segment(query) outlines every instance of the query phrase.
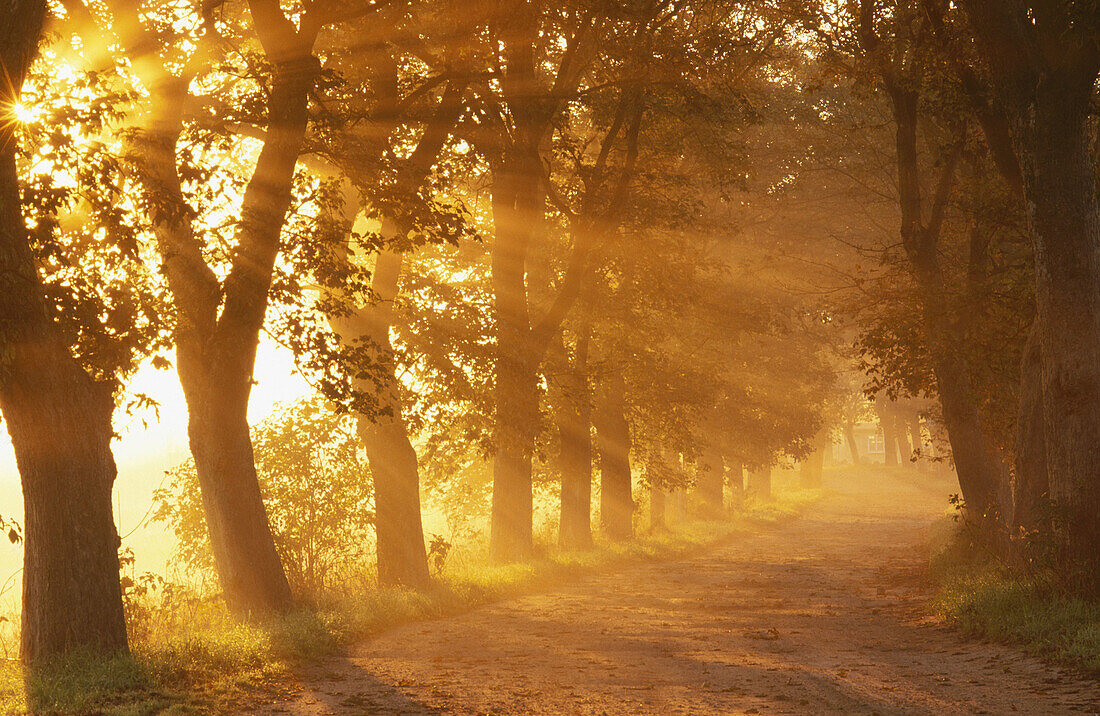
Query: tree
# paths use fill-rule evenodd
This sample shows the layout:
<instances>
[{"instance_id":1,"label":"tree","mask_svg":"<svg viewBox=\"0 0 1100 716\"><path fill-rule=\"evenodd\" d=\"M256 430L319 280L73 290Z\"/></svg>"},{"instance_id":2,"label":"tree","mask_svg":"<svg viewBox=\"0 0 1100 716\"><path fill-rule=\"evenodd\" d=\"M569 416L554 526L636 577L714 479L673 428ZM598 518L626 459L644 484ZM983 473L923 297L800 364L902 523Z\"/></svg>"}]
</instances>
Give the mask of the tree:
<instances>
[{"instance_id":1,"label":"tree","mask_svg":"<svg viewBox=\"0 0 1100 716\"><path fill-rule=\"evenodd\" d=\"M374 496L370 481L363 479L364 466L358 454L358 440L354 420L337 412L318 397L280 406L274 414L252 429L260 486L271 521L274 539L296 598L316 605L335 585L357 577L364 568L374 524ZM168 523L177 538L176 559L191 571L204 576L217 574L203 513L202 498L193 459L171 470L171 485L155 492L153 518Z\"/></svg>"},{"instance_id":2,"label":"tree","mask_svg":"<svg viewBox=\"0 0 1100 716\"><path fill-rule=\"evenodd\" d=\"M1097 483L1100 436L1100 215L1089 119L1100 63L1100 13L1094 1L1055 4L969 0L960 6L966 11L974 38L992 82L995 99L1005 113L1022 172L1027 218L1035 253L1037 315L1035 325L1041 376L1046 472L1049 477L1051 499L1058 505L1063 521L1059 531L1065 561L1080 570L1083 582L1095 588L1100 562L1100 488Z\"/></svg>"},{"instance_id":3,"label":"tree","mask_svg":"<svg viewBox=\"0 0 1100 716\"><path fill-rule=\"evenodd\" d=\"M881 39L876 4L871 0L861 0L856 34L887 96L896 128L896 155L902 243L921 293L922 316L930 341L930 357L957 470L968 512L978 520L999 514L997 495L1000 477L992 456L993 450L978 407L972 375L957 346L965 345L957 326L951 322L947 301L944 273L936 253L965 139L965 125L948 128L954 136L948 136L930 206L926 207L922 199L918 142L918 121L921 97L927 80L920 35L911 28L921 22L911 18L918 8L910 3L899 3L892 8L889 41ZM886 433L887 465L895 461L896 420L887 418Z\"/></svg>"},{"instance_id":4,"label":"tree","mask_svg":"<svg viewBox=\"0 0 1100 716\"><path fill-rule=\"evenodd\" d=\"M26 662L35 663L79 649L110 654L128 651L119 576L118 539L110 498L117 468L109 445L113 435L111 420L118 381L115 370L98 377L72 355L73 346L61 325L37 264L31 236L24 219L17 165L18 125L10 115L19 103L21 89L37 50L47 9L45 1L23 0L6 4L0 13L0 66L6 80L0 84L0 103L5 115L0 125L0 355L0 405L16 455L25 498L25 537L21 653ZM44 217L36 232L49 236L51 225ZM120 373L134 355L127 352Z\"/></svg>"},{"instance_id":5,"label":"tree","mask_svg":"<svg viewBox=\"0 0 1100 716\"><path fill-rule=\"evenodd\" d=\"M178 149L180 136L191 126L185 115L194 79L214 66L219 33L213 6L205 9L198 38L182 36L166 47L128 3L113 2L113 32L121 40L142 83L153 92L147 122L135 131L129 156L142 192L142 202L153 231L176 314L175 344L177 369L188 406L188 436L204 498L203 503L221 583L230 611L242 617L256 618L292 607L291 591L274 544L258 484L247 420L247 410L257 346L264 320L299 153L309 120L307 107L321 68L312 48L329 9L324 3L311 5L295 27L273 0L249 2L249 16L268 65L260 76L267 89L266 120L262 146L241 201L235 244L225 262L227 270L222 281L203 246L204 230L183 188L194 170L189 156ZM159 52L185 55L180 76L173 73Z\"/></svg>"}]
</instances>

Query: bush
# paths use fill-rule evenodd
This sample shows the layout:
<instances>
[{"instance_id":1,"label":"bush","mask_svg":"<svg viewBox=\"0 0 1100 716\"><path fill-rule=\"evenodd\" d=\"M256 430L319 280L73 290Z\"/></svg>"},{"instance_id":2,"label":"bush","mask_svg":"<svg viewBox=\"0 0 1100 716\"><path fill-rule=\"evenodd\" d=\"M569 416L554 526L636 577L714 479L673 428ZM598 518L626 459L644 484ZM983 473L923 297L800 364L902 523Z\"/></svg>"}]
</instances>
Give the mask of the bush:
<instances>
[{"instance_id":1,"label":"bush","mask_svg":"<svg viewBox=\"0 0 1100 716\"><path fill-rule=\"evenodd\" d=\"M253 429L253 444L261 489L279 554L297 598L314 603L341 576L364 570L372 547L374 515L372 485L366 461L359 456L354 420L333 410L320 399L306 399L283 407ZM154 493L154 519L170 524L178 541L176 559L188 570L213 583L214 565L194 463L191 459L170 472L170 485Z\"/></svg>"}]
</instances>

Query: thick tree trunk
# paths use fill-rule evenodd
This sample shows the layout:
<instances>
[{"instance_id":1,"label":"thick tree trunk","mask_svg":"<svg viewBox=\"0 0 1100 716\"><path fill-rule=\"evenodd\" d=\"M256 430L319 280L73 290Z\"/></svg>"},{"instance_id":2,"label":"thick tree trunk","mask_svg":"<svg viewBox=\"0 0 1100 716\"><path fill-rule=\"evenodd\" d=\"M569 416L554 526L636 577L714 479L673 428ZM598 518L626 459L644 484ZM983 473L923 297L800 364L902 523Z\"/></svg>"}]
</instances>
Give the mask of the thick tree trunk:
<instances>
[{"instance_id":1,"label":"thick tree trunk","mask_svg":"<svg viewBox=\"0 0 1100 716\"><path fill-rule=\"evenodd\" d=\"M753 469L748 472L748 476L746 484L746 494L758 500L767 500L771 498L771 483L772 467L762 467Z\"/></svg>"},{"instance_id":2,"label":"thick tree trunk","mask_svg":"<svg viewBox=\"0 0 1100 716\"><path fill-rule=\"evenodd\" d=\"M696 492L703 508L710 512L716 512L722 509L724 480L724 461L721 452L709 445L701 455L696 467Z\"/></svg>"},{"instance_id":3,"label":"thick tree trunk","mask_svg":"<svg viewBox=\"0 0 1100 716\"><path fill-rule=\"evenodd\" d=\"M116 468L111 450L113 401L111 384L94 383L68 352L48 317L42 284L36 270L21 212L12 135L0 131L0 274L0 407L15 453L24 495L24 556L21 649L24 660L33 662L79 649L110 653L128 651L119 580L118 541L111 500Z\"/></svg>"},{"instance_id":4,"label":"thick tree trunk","mask_svg":"<svg viewBox=\"0 0 1100 716\"><path fill-rule=\"evenodd\" d=\"M586 373L588 339L582 336L578 342L577 352L573 360L564 355L564 346L560 351L563 356L561 377L557 377L555 418L560 448L558 463L561 479L559 542L562 549L586 549L592 546L591 516L592 502L592 481L591 400Z\"/></svg>"},{"instance_id":5,"label":"thick tree trunk","mask_svg":"<svg viewBox=\"0 0 1100 716\"><path fill-rule=\"evenodd\" d=\"M136 166L150 205L159 209L150 215L178 318L176 332L177 368L189 410L189 439L195 462L217 568L227 604L235 615L252 619L293 607L288 583L278 557L259 490L247 421L247 410L260 331L263 327L282 228L290 205L293 177L308 122L308 100L320 68L311 53L312 37L296 35L287 19L265 5L253 19L267 50L276 54L265 138L243 198L231 268L223 283L206 262L203 247L189 220L190 209L183 196L174 152L182 127L182 109L188 97L187 84L154 63L141 63L142 79L154 92L148 124L135 138L130 157ZM144 53L144 42L156 42L152 34L135 25L125 36L135 53Z\"/></svg>"},{"instance_id":6,"label":"thick tree trunk","mask_svg":"<svg viewBox=\"0 0 1100 716\"><path fill-rule=\"evenodd\" d=\"M629 454L631 440L629 426L625 413L625 384L621 374L615 373L606 378L599 391L599 403L594 415L601 474L601 527L606 536L616 540L629 539L633 531L633 512L632 481Z\"/></svg>"},{"instance_id":7,"label":"thick tree trunk","mask_svg":"<svg viewBox=\"0 0 1100 716\"><path fill-rule=\"evenodd\" d=\"M14 449L24 497L24 553L21 655L30 664L78 650L112 654L128 652L119 576L119 539L113 517L111 495L117 469L111 451L113 399L111 383L95 383L72 356L51 319L22 214L17 172L15 124L7 121L0 126L0 408ZM15 1L0 11L0 67L6 78L0 90L0 105L17 101L24 75L35 54L47 6L36 0Z\"/></svg>"},{"instance_id":8,"label":"thick tree trunk","mask_svg":"<svg viewBox=\"0 0 1100 716\"><path fill-rule=\"evenodd\" d=\"M390 335L403 267L403 254L393 248L377 252L370 285L377 303L359 307L349 316L329 315L329 323L346 345L356 345L365 339L376 348L378 363L374 381L357 381L356 389L377 399L378 415L356 413L358 433L367 455L375 492L375 517L378 578L380 586L426 589L430 584L421 513L418 462L406 422ZM420 188L437 159L462 108L463 84L449 84L415 149L402 166L398 176L397 195L410 196ZM349 239L360 209L359 194L349 182L345 182L341 223ZM383 217L380 234L386 239L408 236L409 230L403 218ZM393 94L383 101L391 106L398 104L396 67L391 67L392 85L381 81ZM388 128L391 132L397 127L398 111L393 107L394 124Z\"/></svg>"},{"instance_id":9,"label":"thick tree trunk","mask_svg":"<svg viewBox=\"0 0 1100 716\"><path fill-rule=\"evenodd\" d=\"M1061 101L1056 87L1041 87L1033 118L1034 124L1021 132L1021 155L1028 195L1028 214L1035 245L1038 278L1036 323L1042 359L1042 393L1046 443L1045 449L1050 498L1064 518L1063 548L1067 562L1079 568L1093 584L1100 583L1100 404L1100 209L1097 198L1095 166L1089 148L1088 91L1078 92L1072 101Z\"/></svg>"},{"instance_id":10,"label":"thick tree trunk","mask_svg":"<svg viewBox=\"0 0 1100 716\"><path fill-rule=\"evenodd\" d=\"M996 477L993 469L990 447L983 429L967 367L959 354L945 347L933 350L933 364L944 420L961 489L969 511L976 517L987 515L996 505Z\"/></svg>"},{"instance_id":11,"label":"thick tree trunk","mask_svg":"<svg viewBox=\"0 0 1100 716\"><path fill-rule=\"evenodd\" d=\"M206 284L199 276L189 273L199 266L192 257L168 273L174 297L186 319L177 331L177 368L189 409L189 439L200 483L215 559L227 605L234 614L249 619L289 610L293 605L289 586L277 554L259 488L247 419L247 411L260 332L262 328L283 224L291 201L290 187L306 125L308 96L318 71L317 59L307 55L278 65L269 107L269 129L243 200L237 246L231 270L223 285L224 309L215 321L216 304L201 294ZM178 231L178 222L168 222L165 233ZM171 251L168 240L162 239L162 250ZM174 165L174 154L162 159Z\"/></svg>"},{"instance_id":12,"label":"thick tree trunk","mask_svg":"<svg viewBox=\"0 0 1100 716\"><path fill-rule=\"evenodd\" d=\"M247 417L249 384L219 376L216 368L205 366L195 367L195 358L185 343L178 348L178 364L189 413L188 436L201 490L203 506L221 586L229 611L240 618L254 619L289 610L293 604L290 589L275 546L259 486Z\"/></svg>"},{"instance_id":13,"label":"thick tree trunk","mask_svg":"<svg viewBox=\"0 0 1100 716\"><path fill-rule=\"evenodd\" d=\"M919 89L905 78L899 78L892 69L883 72L896 124L896 157L901 217L900 233L913 276L920 290L921 313L940 400L962 492L970 515L983 518L995 510L996 479L989 442L984 432L968 367L959 348L966 341L951 315L943 273L939 263L938 246L942 225L954 183L956 165L961 154L961 143L949 155L937 181L927 220L924 216L917 144ZM894 464L894 441L887 435L887 464ZM885 420L890 423L895 413L891 409Z\"/></svg>"},{"instance_id":14,"label":"thick tree trunk","mask_svg":"<svg viewBox=\"0 0 1100 716\"><path fill-rule=\"evenodd\" d=\"M492 197L495 233L491 254L494 307L497 327L495 405L495 446L490 551L493 562L505 563L529 559L533 555L532 458L537 427L538 387L537 367L530 351L530 323L526 283L526 257L534 220L542 216L536 153L530 156L507 156L495 170Z\"/></svg>"},{"instance_id":15,"label":"thick tree trunk","mask_svg":"<svg viewBox=\"0 0 1100 716\"><path fill-rule=\"evenodd\" d=\"M361 384L358 389L374 391L381 409L380 414L371 418L358 414L358 431L366 452L374 486L375 500L378 576L380 585L427 589L430 583L421 512L418 463L405 420L390 338L394 302L397 298L403 259L402 254L392 251L382 251L377 256L371 284L379 304L368 309L367 334L379 351L380 367L378 384ZM391 235L384 226L384 235Z\"/></svg>"},{"instance_id":16,"label":"thick tree trunk","mask_svg":"<svg viewBox=\"0 0 1100 716\"><path fill-rule=\"evenodd\" d=\"M2 341L11 358L0 392L0 405L15 452L23 488L25 528L21 654L30 663L78 649L110 654L127 652L127 640L119 578L118 550L120 543L114 522L111 496L117 469L110 449L113 402L109 386L92 382L59 345L11 345L6 335Z\"/></svg>"},{"instance_id":17,"label":"thick tree trunk","mask_svg":"<svg viewBox=\"0 0 1100 716\"><path fill-rule=\"evenodd\" d=\"M1094 590L1100 582L1100 426L1100 216L1094 158L1090 144L1090 112L1100 61L1092 16L1078 14L1073 4L1045 9L1042 22L1036 22L1025 4L970 0L965 5L1000 101L1005 108L1022 173L1028 220L1035 252L1037 315L1034 327L1039 341L1046 462L1050 497L1060 514L1063 555Z\"/></svg>"},{"instance_id":18,"label":"thick tree trunk","mask_svg":"<svg viewBox=\"0 0 1100 716\"><path fill-rule=\"evenodd\" d=\"M385 417L374 421L360 417L358 421L358 431L366 452L374 486L375 497L378 579L381 586L400 586L425 590L430 584L421 516L417 456L410 441L405 421L399 417Z\"/></svg>"},{"instance_id":19,"label":"thick tree trunk","mask_svg":"<svg viewBox=\"0 0 1100 716\"><path fill-rule=\"evenodd\" d=\"M1015 471L1012 484L1012 527L1031 529L1036 528L1043 503L1049 499L1049 488L1046 459L1045 422L1043 414L1042 385L1042 366L1038 332L1033 329L1030 333L1021 364L1020 406L1015 457Z\"/></svg>"},{"instance_id":20,"label":"thick tree trunk","mask_svg":"<svg viewBox=\"0 0 1100 716\"><path fill-rule=\"evenodd\" d=\"M378 303L360 307L349 315L329 315L329 323L345 345L356 345L365 340L376 349L377 364L370 380L356 380L355 390L375 398L378 414L355 413L358 435L366 453L375 495L375 523L378 581L380 586L425 589L431 585L423 534L420 500L418 462L405 420L390 338L394 307L398 292L403 261L403 254L385 249L377 254L371 286ZM358 213L358 194L348 185L345 190L343 223L349 235ZM382 236L393 236L395 229L391 220L383 219Z\"/></svg>"}]
</instances>

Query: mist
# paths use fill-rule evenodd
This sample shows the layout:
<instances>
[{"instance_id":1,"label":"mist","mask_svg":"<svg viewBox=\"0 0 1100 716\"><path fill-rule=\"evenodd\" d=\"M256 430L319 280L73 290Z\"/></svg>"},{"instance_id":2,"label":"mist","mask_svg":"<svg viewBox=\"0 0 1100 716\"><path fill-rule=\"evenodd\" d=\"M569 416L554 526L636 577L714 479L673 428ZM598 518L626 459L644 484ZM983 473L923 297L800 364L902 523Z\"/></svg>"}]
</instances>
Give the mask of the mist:
<instances>
[{"instance_id":1,"label":"mist","mask_svg":"<svg viewBox=\"0 0 1100 716\"><path fill-rule=\"evenodd\" d=\"M1097 105L1100 11L1094 3L909 0L370 0L159 2L15 0L0 16L0 415L7 434L0 456L0 713L1075 713L1100 705L1100 220Z\"/></svg>"}]
</instances>

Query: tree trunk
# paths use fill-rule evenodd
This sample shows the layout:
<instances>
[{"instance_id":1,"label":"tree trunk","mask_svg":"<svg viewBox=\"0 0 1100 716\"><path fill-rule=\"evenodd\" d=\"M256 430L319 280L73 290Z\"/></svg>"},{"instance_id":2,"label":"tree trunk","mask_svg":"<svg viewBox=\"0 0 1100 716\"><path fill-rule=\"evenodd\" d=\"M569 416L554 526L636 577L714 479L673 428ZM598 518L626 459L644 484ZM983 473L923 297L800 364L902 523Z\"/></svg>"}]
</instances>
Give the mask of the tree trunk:
<instances>
[{"instance_id":1,"label":"tree trunk","mask_svg":"<svg viewBox=\"0 0 1100 716\"><path fill-rule=\"evenodd\" d=\"M853 425L851 421L847 421L844 425L844 433L850 452L853 465L860 465L862 462L857 442L855 437Z\"/></svg>"},{"instance_id":2,"label":"tree trunk","mask_svg":"<svg viewBox=\"0 0 1100 716\"><path fill-rule=\"evenodd\" d=\"M885 405L885 400L876 401L876 411L878 415L881 428L883 432L884 442L884 455L885 465L890 466L897 466L898 462L896 428L896 421L893 414Z\"/></svg>"},{"instance_id":3,"label":"tree trunk","mask_svg":"<svg viewBox=\"0 0 1100 716\"><path fill-rule=\"evenodd\" d=\"M631 440L628 422L625 415L625 384L621 374L615 373L606 378L599 392L599 403L594 415L601 474L601 526L604 533L612 539L621 540L631 538L633 530L632 522L633 514L632 481L629 454Z\"/></svg>"},{"instance_id":4,"label":"tree trunk","mask_svg":"<svg viewBox=\"0 0 1100 716\"><path fill-rule=\"evenodd\" d=\"M1037 315L1034 327L1039 341L1046 461L1050 496L1064 525L1060 534L1064 557L1094 590L1100 582L1100 403L1100 216L1094 158L1090 144L1090 110L1100 63L1094 24L1077 16L1072 4L1044 10L1043 23L1035 22L1023 4L970 0L965 3L981 51L992 74L998 97L1009 117L1012 136L1022 171L1028 221L1035 252Z\"/></svg>"},{"instance_id":5,"label":"tree trunk","mask_svg":"<svg viewBox=\"0 0 1100 716\"><path fill-rule=\"evenodd\" d=\"M756 468L749 471L746 486L746 494L758 500L767 500L771 498L771 481L772 467L764 467Z\"/></svg>"},{"instance_id":6,"label":"tree trunk","mask_svg":"<svg viewBox=\"0 0 1100 716\"><path fill-rule=\"evenodd\" d=\"M713 513L720 511L723 505L724 469L723 457L720 451L708 445L701 455L696 467L696 492L700 500L701 506L707 511Z\"/></svg>"},{"instance_id":7,"label":"tree trunk","mask_svg":"<svg viewBox=\"0 0 1100 716\"><path fill-rule=\"evenodd\" d=\"M259 486L247 417L248 394L252 383L222 377L213 366L194 366L197 361L188 344L181 344L177 351L178 367L188 407L188 437L200 485L203 505L220 582L229 611L239 618L254 619L289 610L293 604L290 588L275 546Z\"/></svg>"},{"instance_id":8,"label":"tree trunk","mask_svg":"<svg viewBox=\"0 0 1100 716\"><path fill-rule=\"evenodd\" d=\"M0 347L4 355L0 385L0 406L14 449L24 497L24 554L21 653L31 663L79 649L110 653L128 651L119 577L118 544L111 499L116 467L111 451L113 402L111 385L95 383L72 357L48 318L42 283L36 271L21 213L14 154L14 137L0 137L0 274Z\"/></svg>"},{"instance_id":9,"label":"tree trunk","mask_svg":"<svg viewBox=\"0 0 1100 716\"><path fill-rule=\"evenodd\" d=\"M359 307L349 315L332 314L328 318L330 325L345 345L357 345L365 341L375 349L377 364L369 380L356 380L356 390L375 398L378 414L355 413L358 435L366 453L375 495L375 523L378 581L380 586L427 589L430 581L421 515L418 463L405 420L390 337L403 260L402 253L384 249L377 254L370 285L378 303ZM358 212L358 195L350 185L345 187L343 224L349 236ZM396 231L391 220L383 219L382 236L392 236Z\"/></svg>"},{"instance_id":10,"label":"tree trunk","mask_svg":"<svg viewBox=\"0 0 1100 716\"><path fill-rule=\"evenodd\" d=\"M142 80L158 93L152 98L148 125L136 135L131 154L150 205L161 208L150 215L178 319L176 330L177 370L189 409L188 436L197 471L215 559L227 605L235 615L252 619L293 607L288 581L279 561L258 486L247 420L247 410L260 331L264 322L285 217L290 205L293 177L308 122L308 99L321 68L311 53L312 39L285 32L289 23L277 13L253 18L265 41L280 45L290 42L295 46L279 47L268 103L268 124L263 144L243 198L230 271L222 283L206 262L203 247L188 219L190 209L182 194L175 149L182 127L182 109L188 97L187 83L146 62ZM143 41L155 41L150 33L138 30L126 36L140 53Z\"/></svg>"},{"instance_id":11,"label":"tree trunk","mask_svg":"<svg viewBox=\"0 0 1100 716\"><path fill-rule=\"evenodd\" d=\"M2 342L9 356L0 397L0 404L15 453L23 488L25 528L21 654L30 663L79 649L111 654L128 652L119 576L118 550L120 543L114 522L111 497L117 469L111 451L113 403L110 386L93 382L55 340L37 346L12 342L7 330Z\"/></svg>"},{"instance_id":12,"label":"tree trunk","mask_svg":"<svg viewBox=\"0 0 1100 716\"><path fill-rule=\"evenodd\" d=\"M404 417L390 336L394 303L398 293L403 257L395 251L382 251L377 255L371 286L380 305L372 307L367 334L379 351L381 365L376 385L359 385L360 389L375 391L381 410L373 419L358 415L358 431L366 451L375 491L375 503L378 573L379 585L427 589L430 583L421 512L418 464Z\"/></svg>"},{"instance_id":13,"label":"tree trunk","mask_svg":"<svg viewBox=\"0 0 1100 716\"><path fill-rule=\"evenodd\" d=\"M965 337L951 316L943 273L938 259L938 244L944 218L954 184L956 166L962 152L961 140L951 151L940 172L926 221L924 217L917 138L918 124L919 84L913 85L911 77L898 77L892 67L883 73L896 125L896 159L901 217L900 233L913 276L920 290L921 313L940 400L962 492L969 514L982 519L995 509L995 476L991 448L983 428L968 367L958 347L964 345ZM887 435L887 464L895 464L894 441ZM885 417L888 424L894 416L891 409Z\"/></svg>"},{"instance_id":14,"label":"tree trunk","mask_svg":"<svg viewBox=\"0 0 1100 716\"><path fill-rule=\"evenodd\" d=\"M904 466L909 464L913 449L907 434L907 423L904 416L900 411L894 414L895 424L895 433L897 440L897 446L899 458L899 464Z\"/></svg>"},{"instance_id":15,"label":"tree trunk","mask_svg":"<svg viewBox=\"0 0 1100 716\"><path fill-rule=\"evenodd\" d=\"M555 418L560 447L558 465L561 477L559 544L563 550L587 549L592 546L591 516L592 468L591 419L592 410L586 372L588 338L582 335L578 340L576 356L570 361L562 345L560 351L563 358L562 374L557 380Z\"/></svg>"},{"instance_id":16,"label":"tree trunk","mask_svg":"<svg viewBox=\"0 0 1100 716\"><path fill-rule=\"evenodd\" d=\"M1053 97L1040 90L1032 126L1021 132L1021 154L1028 194L1028 214L1035 245L1038 279L1036 323L1042 359L1042 389L1046 460L1050 497L1064 518L1063 546L1067 562L1080 569L1094 585L1100 578L1100 432L1100 208L1097 200L1095 167L1089 150L1088 91L1078 93L1077 102L1060 102L1054 88L1045 88Z\"/></svg>"},{"instance_id":17,"label":"tree trunk","mask_svg":"<svg viewBox=\"0 0 1100 716\"><path fill-rule=\"evenodd\" d=\"M650 485L649 490L650 499L649 526L651 531L656 531L666 527L666 493L662 488Z\"/></svg>"},{"instance_id":18,"label":"tree trunk","mask_svg":"<svg viewBox=\"0 0 1100 716\"><path fill-rule=\"evenodd\" d=\"M220 580L230 612L245 618L258 618L272 613L289 611L293 604L288 582L278 557L258 484L247 418L247 412L259 335L264 320L281 231L291 201L291 183L308 120L308 98L319 70L317 60L307 52L278 64L269 103L269 129L241 205L241 220L232 267L223 284L224 304L220 317L214 318L217 306L209 296L196 295L206 286L203 279L182 272L198 267L186 264L169 272L170 285L183 318L177 333L177 368L189 410L189 440L195 462ZM178 222L168 222L163 231L176 232ZM174 167L174 152L161 160Z\"/></svg>"},{"instance_id":19,"label":"tree trunk","mask_svg":"<svg viewBox=\"0 0 1100 716\"><path fill-rule=\"evenodd\" d=\"M920 416L918 412L914 411L910 415L908 422L908 428L912 447L911 458L913 462L917 462L923 455L923 442L920 421Z\"/></svg>"},{"instance_id":20,"label":"tree trunk","mask_svg":"<svg viewBox=\"0 0 1100 716\"><path fill-rule=\"evenodd\" d=\"M531 156L508 156L495 168L492 195L495 233L491 256L496 325L495 446L490 549L491 559L498 564L529 559L533 555L532 458L537 428L538 378L530 348L530 323L526 283L526 256L531 238L532 224L541 213L536 153Z\"/></svg>"},{"instance_id":21,"label":"tree trunk","mask_svg":"<svg viewBox=\"0 0 1100 716\"><path fill-rule=\"evenodd\" d=\"M430 585L421 514L417 457L410 440L405 422L397 412L395 417L388 416L373 420L360 416L358 420L358 431L366 452L374 485L377 546L378 580L380 585L390 587L399 586L426 590Z\"/></svg>"},{"instance_id":22,"label":"tree trunk","mask_svg":"<svg viewBox=\"0 0 1100 716\"><path fill-rule=\"evenodd\" d=\"M1046 460L1042 391L1042 365L1038 333L1034 329L1030 331L1021 366L1020 406L1015 457L1015 472L1012 484L1012 526L1032 529L1037 526L1041 507L1049 498L1049 487Z\"/></svg>"},{"instance_id":23,"label":"tree trunk","mask_svg":"<svg viewBox=\"0 0 1100 716\"><path fill-rule=\"evenodd\" d=\"M109 446L112 438L113 383L95 383L72 356L51 319L22 214L16 162L15 124L7 121L0 126L0 408L12 442L24 496L24 553L21 655L30 664L78 650L111 654L128 652L119 576L119 541L110 500L117 469ZM46 11L46 2L27 0L9 4L0 14L0 68L5 75L0 102L6 106L18 100L24 75L34 57Z\"/></svg>"},{"instance_id":24,"label":"tree trunk","mask_svg":"<svg viewBox=\"0 0 1100 716\"><path fill-rule=\"evenodd\" d=\"M356 345L365 340L376 348L378 361L373 381L357 381L356 390L375 396L379 410L377 415L356 414L358 433L367 455L375 493L375 517L378 578L380 586L428 589L430 581L421 512L418 463L404 414L390 334L395 318L395 304L399 295L404 256L399 250L385 249L377 252L370 285L377 303L357 307L350 316L329 315L329 323L345 345ZM398 173L397 196L409 196L418 191L437 159L461 110L464 84L448 84L417 145ZM341 222L344 236L350 237L360 208L359 192L345 179ZM404 217L386 217L382 218L381 235L384 239L407 236L410 230ZM383 83L394 93L397 87L396 70L393 66L393 84ZM384 99L387 106L398 104L398 98L395 94ZM394 124L386 129L396 130L398 111L393 109Z\"/></svg>"}]
</instances>

